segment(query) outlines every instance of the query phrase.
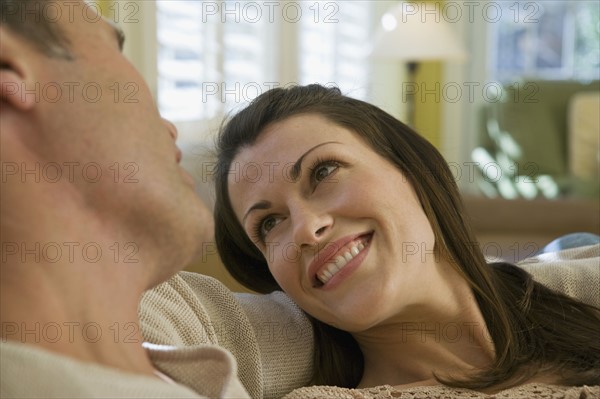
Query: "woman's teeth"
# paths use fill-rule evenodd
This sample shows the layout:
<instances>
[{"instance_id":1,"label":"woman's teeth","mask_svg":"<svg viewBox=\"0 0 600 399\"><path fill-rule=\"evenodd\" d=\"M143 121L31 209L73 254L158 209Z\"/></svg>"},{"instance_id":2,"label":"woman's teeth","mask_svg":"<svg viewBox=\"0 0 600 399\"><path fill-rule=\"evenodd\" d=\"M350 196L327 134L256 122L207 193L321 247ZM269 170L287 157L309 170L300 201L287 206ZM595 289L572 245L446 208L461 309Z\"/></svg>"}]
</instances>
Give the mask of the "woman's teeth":
<instances>
[{"instance_id":1,"label":"woman's teeth","mask_svg":"<svg viewBox=\"0 0 600 399\"><path fill-rule=\"evenodd\" d=\"M355 245L350 247L348 251L336 257L333 262L327 264L326 268L321 271L317 277L321 283L325 284L344 267L348 264L347 263L360 253L366 246L361 242L359 242Z\"/></svg>"}]
</instances>

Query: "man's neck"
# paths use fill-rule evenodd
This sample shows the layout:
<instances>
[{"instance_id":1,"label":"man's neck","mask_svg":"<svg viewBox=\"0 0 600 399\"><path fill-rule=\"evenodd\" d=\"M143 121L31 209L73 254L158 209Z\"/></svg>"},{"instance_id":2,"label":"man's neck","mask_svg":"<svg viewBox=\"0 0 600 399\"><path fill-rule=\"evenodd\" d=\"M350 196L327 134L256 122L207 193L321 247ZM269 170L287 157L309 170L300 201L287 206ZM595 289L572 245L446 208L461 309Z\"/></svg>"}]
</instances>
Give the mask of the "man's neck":
<instances>
[{"instance_id":1,"label":"man's neck","mask_svg":"<svg viewBox=\"0 0 600 399\"><path fill-rule=\"evenodd\" d=\"M75 194L71 195L69 186L34 184L15 184L9 188L2 195L2 223L0 231L2 238L2 263L0 269L0 316L2 341L20 342L86 362L91 362L132 372L152 374L153 369L142 343L137 312L140 297L149 284L149 271L154 266L147 262L125 263L125 251L115 233L101 220L79 203ZM39 213L37 203L42 197L47 207L55 210L51 213Z\"/></svg>"},{"instance_id":2,"label":"man's neck","mask_svg":"<svg viewBox=\"0 0 600 399\"><path fill-rule=\"evenodd\" d=\"M152 375L153 368L146 352L141 345L143 341L139 328L137 309L142 290L131 287L127 295L114 295L118 290L107 289L103 293L95 291L94 285L81 280L58 286L43 275L35 276L32 273L8 276L3 270L2 277L0 312L0 320L2 327L2 341L19 342L85 362L95 363L131 372ZM79 294L75 296L73 290L64 287L77 288ZM62 267L55 265L43 265L50 268ZM29 265L20 265L23 269ZM16 279L26 283L20 284Z\"/></svg>"}]
</instances>

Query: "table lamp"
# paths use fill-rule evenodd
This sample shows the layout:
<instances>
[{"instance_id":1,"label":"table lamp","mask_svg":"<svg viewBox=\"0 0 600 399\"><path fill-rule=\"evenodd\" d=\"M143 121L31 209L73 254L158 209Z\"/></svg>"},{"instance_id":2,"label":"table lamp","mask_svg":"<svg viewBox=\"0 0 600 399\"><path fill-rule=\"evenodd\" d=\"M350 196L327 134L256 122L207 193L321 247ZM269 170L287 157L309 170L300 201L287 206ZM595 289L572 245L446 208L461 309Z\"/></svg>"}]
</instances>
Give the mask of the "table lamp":
<instances>
[{"instance_id":1,"label":"table lamp","mask_svg":"<svg viewBox=\"0 0 600 399\"><path fill-rule=\"evenodd\" d=\"M421 3L400 2L399 4L384 14L374 40L370 55L376 58L400 60L407 63L409 81L414 82L419 62L426 61L451 60L461 62L466 60L467 53L451 26L434 3L419 2ZM414 127L414 94L406 95L408 111L408 124Z\"/></svg>"}]
</instances>

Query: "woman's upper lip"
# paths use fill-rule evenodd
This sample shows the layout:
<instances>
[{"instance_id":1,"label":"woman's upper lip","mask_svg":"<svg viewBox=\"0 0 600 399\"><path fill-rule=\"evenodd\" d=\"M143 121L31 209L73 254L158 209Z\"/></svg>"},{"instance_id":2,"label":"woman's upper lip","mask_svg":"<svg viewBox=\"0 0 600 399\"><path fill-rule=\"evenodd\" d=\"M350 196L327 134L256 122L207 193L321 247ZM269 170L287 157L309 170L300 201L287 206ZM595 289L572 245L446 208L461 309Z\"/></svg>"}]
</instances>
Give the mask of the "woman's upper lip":
<instances>
[{"instance_id":1,"label":"woman's upper lip","mask_svg":"<svg viewBox=\"0 0 600 399\"><path fill-rule=\"evenodd\" d=\"M373 233L368 231L343 237L337 240L326 243L323 248L316 253L314 258L308 268L308 273L309 281L315 281L319 269L326 264L333 260L338 253L345 245L359 237Z\"/></svg>"}]
</instances>

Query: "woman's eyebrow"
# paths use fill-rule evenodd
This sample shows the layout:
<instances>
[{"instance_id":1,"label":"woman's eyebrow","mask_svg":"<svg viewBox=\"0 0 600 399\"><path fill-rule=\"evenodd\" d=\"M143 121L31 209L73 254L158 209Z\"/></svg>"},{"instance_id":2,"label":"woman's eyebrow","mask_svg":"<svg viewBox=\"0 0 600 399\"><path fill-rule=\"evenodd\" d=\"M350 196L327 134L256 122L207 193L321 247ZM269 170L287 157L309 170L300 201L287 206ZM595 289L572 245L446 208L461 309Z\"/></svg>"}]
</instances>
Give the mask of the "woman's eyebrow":
<instances>
[{"instance_id":1,"label":"woman's eyebrow","mask_svg":"<svg viewBox=\"0 0 600 399\"><path fill-rule=\"evenodd\" d=\"M244 225L247 218L250 213L251 212L258 209L268 209L272 206L271 202L264 200L263 200L256 203L249 208L245 214L242 221L242 225Z\"/></svg>"},{"instance_id":2,"label":"woman's eyebrow","mask_svg":"<svg viewBox=\"0 0 600 399\"><path fill-rule=\"evenodd\" d=\"M299 158L294 164L290 171L290 177L293 182L297 181L300 176L301 166L304 159L309 153L318 148L325 145L333 143L340 144L342 143L334 141L331 141L327 142L321 143L311 148L304 153Z\"/></svg>"}]
</instances>

